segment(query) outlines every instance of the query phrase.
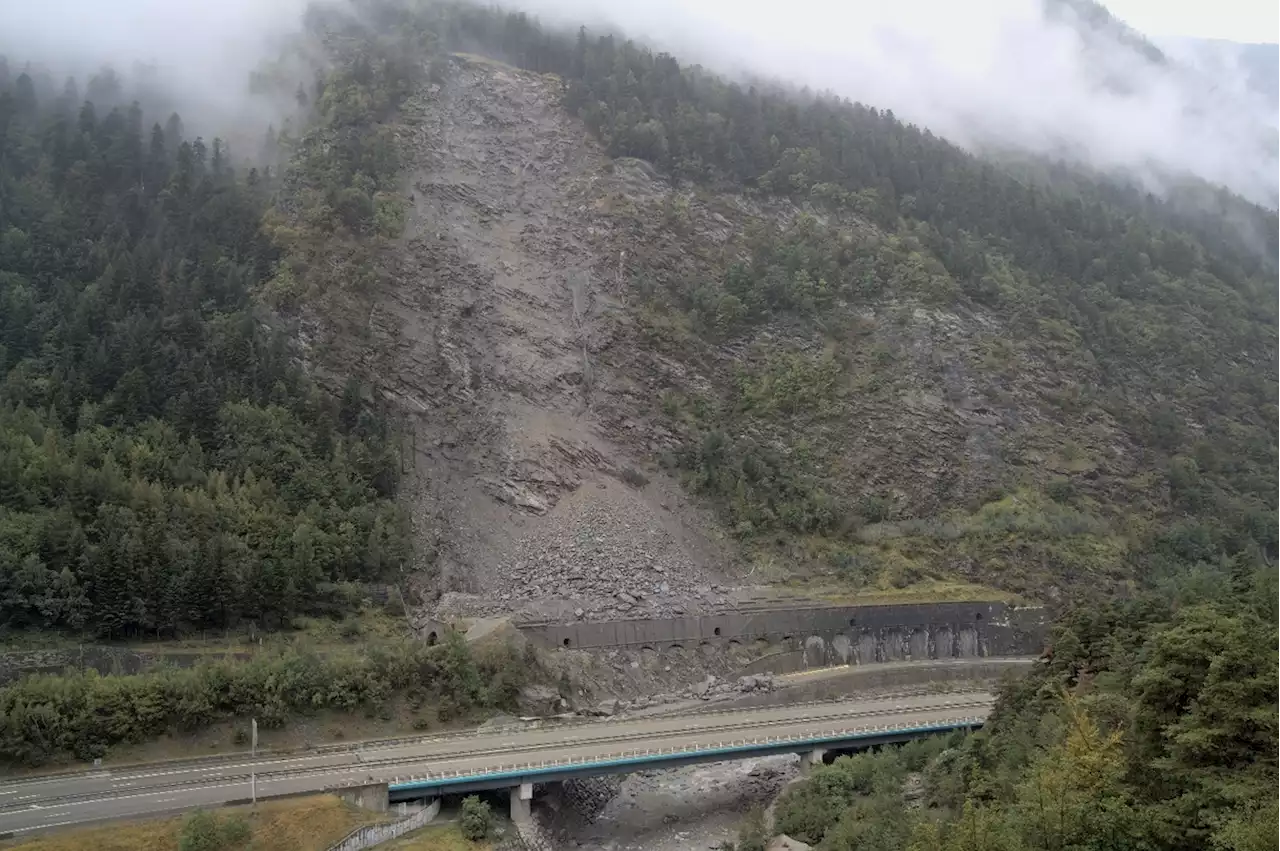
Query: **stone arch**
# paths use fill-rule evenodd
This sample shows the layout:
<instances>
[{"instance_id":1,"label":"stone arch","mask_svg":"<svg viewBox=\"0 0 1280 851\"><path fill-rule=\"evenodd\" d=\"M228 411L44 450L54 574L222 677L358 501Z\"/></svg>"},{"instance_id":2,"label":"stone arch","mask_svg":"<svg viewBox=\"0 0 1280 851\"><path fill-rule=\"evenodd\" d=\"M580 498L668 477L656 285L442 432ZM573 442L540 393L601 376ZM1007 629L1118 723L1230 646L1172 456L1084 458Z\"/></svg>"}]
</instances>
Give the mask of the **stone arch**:
<instances>
[{"instance_id":1,"label":"stone arch","mask_svg":"<svg viewBox=\"0 0 1280 851\"><path fill-rule=\"evenodd\" d=\"M438 640L438 634L435 630L431 630L426 637L426 642L428 646L433 646L437 644Z\"/></svg>"},{"instance_id":2,"label":"stone arch","mask_svg":"<svg viewBox=\"0 0 1280 851\"><path fill-rule=\"evenodd\" d=\"M946 659L953 658L955 654L954 639L954 634L952 630L949 626L943 626L936 630L934 638L934 658L941 659Z\"/></svg>"},{"instance_id":3,"label":"stone arch","mask_svg":"<svg viewBox=\"0 0 1280 851\"><path fill-rule=\"evenodd\" d=\"M831 640L831 649L841 664L850 664L853 660L853 643L849 636L844 634L838 634Z\"/></svg>"},{"instance_id":4,"label":"stone arch","mask_svg":"<svg viewBox=\"0 0 1280 851\"><path fill-rule=\"evenodd\" d=\"M854 658L856 664L869 664L877 662L879 658L876 636L870 631L864 631L858 635L854 647Z\"/></svg>"},{"instance_id":5,"label":"stone arch","mask_svg":"<svg viewBox=\"0 0 1280 851\"><path fill-rule=\"evenodd\" d=\"M803 647L804 663L806 667L821 667L826 664L827 648L827 643L821 636L808 636L804 641Z\"/></svg>"},{"instance_id":6,"label":"stone arch","mask_svg":"<svg viewBox=\"0 0 1280 851\"><path fill-rule=\"evenodd\" d=\"M912 630L908 637L907 654L910 659L915 660L921 660L930 658L929 649L929 637L928 632L923 626Z\"/></svg>"},{"instance_id":7,"label":"stone arch","mask_svg":"<svg viewBox=\"0 0 1280 851\"><path fill-rule=\"evenodd\" d=\"M882 661L900 661L906 656L906 638L900 629L891 629L886 632L881 650L880 657Z\"/></svg>"}]
</instances>

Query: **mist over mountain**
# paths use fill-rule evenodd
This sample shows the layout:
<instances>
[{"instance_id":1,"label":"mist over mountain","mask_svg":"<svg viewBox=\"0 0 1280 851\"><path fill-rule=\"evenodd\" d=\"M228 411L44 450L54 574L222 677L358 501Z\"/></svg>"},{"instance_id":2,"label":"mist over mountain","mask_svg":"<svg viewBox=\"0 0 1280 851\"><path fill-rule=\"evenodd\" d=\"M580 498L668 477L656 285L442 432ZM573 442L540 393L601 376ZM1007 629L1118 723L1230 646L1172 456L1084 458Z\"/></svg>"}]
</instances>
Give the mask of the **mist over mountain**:
<instances>
[{"instance_id":1,"label":"mist over mountain","mask_svg":"<svg viewBox=\"0 0 1280 851\"><path fill-rule=\"evenodd\" d=\"M181 112L191 132L225 135L238 125L266 125L280 110L262 97L250 97L249 82L251 72L266 59L279 55L282 41L300 32L305 0L228 0L214 4L152 0L51 0L42 4L0 3L0 55L23 61L11 71L18 74L30 64L37 78L60 89L65 78L85 80L109 67L120 80L120 89L134 96L144 92L158 109L161 104Z\"/></svg>"},{"instance_id":2,"label":"mist over mountain","mask_svg":"<svg viewBox=\"0 0 1280 851\"><path fill-rule=\"evenodd\" d=\"M1273 43L1245 43L1215 39L1180 38L1164 40L1166 51L1193 66L1206 75L1224 78L1228 81L1242 81L1250 94L1257 97L1259 107L1269 110L1273 116L1280 107L1280 45Z\"/></svg>"},{"instance_id":3,"label":"mist over mountain","mask_svg":"<svg viewBox=\"0 0 1280 851\"><path fill-rule=\"evenodd\" d=\"M834 93L884 109L969 147L1016 147L1077 160L1101 169L1123 169L1158 190L1171 177L1185 172L1225 186L1255 202L1276 206L1277 132L1275 112L1247 88L1252 72L1221 63L1214 77L1169 55L1090 0L983 0L962 4L914 0L893 4L841 5L805 0L785 4L715 0L694 6L673 0L634 4L588 0L517 0L513 5L565 26L603 24L716 71L741 78L767 77Z\"/></svg>"},{"instance_id":4,"label":"mist over mountain","mask_svg":"<svg viewBox=\"0 0 1280 851\"><path fill-rule=\"evenodd\" d=\"M640 4L601 0L516 0L511 5L564 27L610 27L680 58L737 78L767 78L844 96L894 113L972 148L1018 148L1135 175L1156 191L1185 172L1224 186L1255 202L1276 206L1277 147L1275 46L1259 45L1228 49L1210 42L1184 42L1158 47L1090 0L981 0L960 5L924 0L853 6L803 0L790 3L658 0ZM52 75L85 74L108 62L122 73L148 67L153 83L199 102L198 115L225 128L231 122L263 123L273 109L245 97L248 73L265 57L276 55L280 40L299 27L302 0L262 3L239 0L210 5L139 0L52 0L36 7L10 3L0 10L0 51L44 58Z\"/></svg>"},{"instance_id":5,"label":"mist over mountain","mask_svg":"<svg viewBox=\"0 0 1280 851\"><path fill-rule=\"evenodd\" d=\"M188 0L9 0L0 7L0 765L12 769L221 748L238 755L252 723L312 746L424 733L495 716L680 709L743 666L945 660L994 652L992 599L1056 621L1039 662L1003 685L981 732L814 767L777 800L775 826L823 851L1114 848L1180 851L1273 849L1277 829L1277 446L1277 215L1210 181L1275 204L1275 111L1261 82L1266 50L1158 45L1087 0L981 0L856 9L822 5L516 0L539 14L454 0L242 0L198 6ZM835 638L751 634L642 650L515 642L527 624L604 624L828 606L955 605L947 626L920 632L854 616ZM0 806L0 833L100 816L124 800L105 788L70 806ZM176 807L164 769L121 806ZM683 811L677 847L765 848L768 836L688 842ZM215 779L177 800L215 802L244 792ZM111 641L111 674L87 669L86 641ZM947 663L946 691L964 686Z\"/></svg>"}]
</instances>

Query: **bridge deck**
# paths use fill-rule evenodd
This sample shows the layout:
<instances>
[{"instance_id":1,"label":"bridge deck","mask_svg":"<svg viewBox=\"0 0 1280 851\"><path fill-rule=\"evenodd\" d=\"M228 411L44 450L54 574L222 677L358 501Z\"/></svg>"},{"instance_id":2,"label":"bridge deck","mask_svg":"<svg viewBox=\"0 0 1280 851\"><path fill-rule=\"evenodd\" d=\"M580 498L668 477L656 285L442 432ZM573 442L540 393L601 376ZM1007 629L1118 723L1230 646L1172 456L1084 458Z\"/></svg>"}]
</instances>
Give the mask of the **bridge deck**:
<instances>
[{"instance_id":1,"label":"bridge deck","mask_svg":"<svg viewBox=\"0 0 1280 851\"><path fill-rule=\"evenodd\" d=\"M574 773L628 770L628 766L734 757L731 748L801 750L834 740L899 731L918 736L924 725L971 726L986 715L993 697L984 692L870 700L835 701L762 708L738 708L684 715L618 719L568 724L533 723L467 733L329 748L303 754L196 760L37 777L0 784L0 833L38 830L68 824L224 803L249 798L255 787L258 798L315 792L336 786L387 783L401 791L447 787L449 791L510 785L512 772L543 773L536 779L554 779L555 771Z\"/></svg>"}]
</instances>

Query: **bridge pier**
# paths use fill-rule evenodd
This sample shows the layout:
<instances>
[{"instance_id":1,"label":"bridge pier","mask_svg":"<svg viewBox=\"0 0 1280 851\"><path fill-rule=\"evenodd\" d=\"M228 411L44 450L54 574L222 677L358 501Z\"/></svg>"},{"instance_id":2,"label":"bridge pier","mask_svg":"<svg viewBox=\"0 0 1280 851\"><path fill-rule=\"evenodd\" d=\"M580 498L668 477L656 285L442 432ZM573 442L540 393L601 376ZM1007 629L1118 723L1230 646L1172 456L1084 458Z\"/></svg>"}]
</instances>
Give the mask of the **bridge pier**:
<instances>
[{"instance_id":1,"label":"bridge pier","mask_svg":"<svg viewBox=\"0 0 1280 851\"><path fill-rule=\"evenodd\" d=\"M510 820L517 825L531 823L531 802L533 789L531 783L522 783L510 789Z\"/></svg>"},{"instance_id":2,"label":"bridge pier","mask_svg":"<svg viewBox=\"0 0 1280 851\"><path fill-rule=\"evenodd\" d=\"M822 766L826 750L821 748L815 748L815 749L800 753L800 772L802 776L807 776L815 765Z\"/></svg>"}]
</instances>

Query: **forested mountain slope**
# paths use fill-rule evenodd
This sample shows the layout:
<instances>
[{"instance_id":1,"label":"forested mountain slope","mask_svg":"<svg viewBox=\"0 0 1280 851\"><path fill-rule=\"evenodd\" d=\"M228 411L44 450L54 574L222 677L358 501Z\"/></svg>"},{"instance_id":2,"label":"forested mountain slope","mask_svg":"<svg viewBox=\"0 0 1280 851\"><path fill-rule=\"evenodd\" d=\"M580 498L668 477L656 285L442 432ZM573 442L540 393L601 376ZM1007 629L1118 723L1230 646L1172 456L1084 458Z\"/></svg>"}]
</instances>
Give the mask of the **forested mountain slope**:
<instances>
[{"instance_id":1,"label":"forested mountain slope","mask_svg":"<svg viewBox=\"0 0 1280 851\"><path fill-rule=\"evenodd\" d=\"M172 635L181 627L224 626L246 618L274 625L316 605L325 583L382 576L407 550L394 497L398 467L383 421L363 413L358 395L344 400L319 391L293 361L284 341L255 318L250 295L281 256L258 227L274 188L269 172L234 170L223 141L186 137L179 117L149 116L111 77L89 80L85 96L18 67L0 63L0 359L0 617L8 628L84 629L105 636Z\"/></svg>"},{"instance_id":2,"label":"forested mountain slope","mask_svg":"<svg viewBox=\"0 0 1280 851\"><path fill-rule=\"evenodd\" d=\"M831 99L740 88L613 36L561 38L522 18L461 7L427 12L440 41L559 76L564 108L578 115L609 155L650 162L656 174L623 161L584 178L563 203L592 210L590 255L565 262L563 299L584 262L604 336L585 341L593 401L580 416L594 431L674 474L716 511L755 579L818 571L844 587L907 583L924 576L963 576L1034 596L1114 591L1117 581L1161 576L1178 563L1275 557L1275 214L1203 187L1165 200L1047 163L1013 176L884 111ZM432 230L470 246L503 212L487 209L476 228ZM472 296L470 321L483 321L489 301ZM536 155L501 167L524 172L540 164ZM499 122L467 115L481 136ZM450 79L444 71L438 101L447 109ZM505 152L495 129L489 160ZM512 86L515 72L491 71Z\"/></svg>"},{"instance_id":3,"label":"forested mountain slope","mask_svg":"<svg viewBox=\"0 0 1280 851\"><path fill-rule=\"evenodd\" d=\"M590 618L706 611L783 588L826 598L909 592L1015 594L1068 613L1048 671L1007 696L989 744L968 744L938 807L1012 805L1036 753L1074 745L1061 726L1029 727L1058 711L1062 691L1099 694L1101 723L1140 749L1121 757L1081 726L1086 756L1122 778L1099 798L1155 807L1141 834L1151 847L1194 847L1274 779L1274 731L1269 591L1277 553L1277 214L1190 179L1164 197L1032 156L1016 165L980 159L883 108L724 80L614 35L549 32L525 16L465 5L368 1L308 11L304 52L264 69L255 85L286 91L299 107L251 164L234 165L223 143L186 138L179 118L151 114L104 78L66 89L15 61L0 73L0 618L18 631L58 629L113 638L167 637L205 626L286 626L292 615L338 608L343 583L400 582L417 618L481 614ZM337 669L293 658L252 668L275 720L310 704L355 706L420 688L462 706L509 703L515 680L492 676L492 694L456 645L423 651L420 666L364 658L350 690L310 692ZM100 729L57 679L5 691L7 754L33 759L73 743L37 741L50 712L94 724L93 749L154 734L182 711ZM248 711L221 670L183 682L209 699L197 721ZM1247 779L1207 815L1190 811L1205 778L1248 769ZM1171 766L1167 785L1139 783L1150 765ZM1203 741L1226 742L1222 761Z\"/></svg>"},{"instance_id":4,"label":"forested mountain slope","mask_svg":"<svg viewBox=\"0 0 1280 851\"><path fill-rule=\"evenodd\" d=\"M360 23L315 10L309 20L333 62L327 77L298 89L312 128L290 140L283 177L231 172L221 145L182 139L178 121L148 131L123 92L107 92L101 108L11 67L5 73L5 232L6 602L14 624L90 627L105 634L173 631L181 625L279 617L308 608L325 582L385 577L409 557L402 517L390 503L399 470L382 425L362 409L355 383L342 401L315 390L251 310L252 293L287 317L302 308L315 343L307 367L338 392L353 370L391 399L413 438L415 557L441 590L477 591L481 607L507 607L490 595L513 579L570 612L579 593L611 599L610 577L576 576L572 562L617 557L562 540L583 521L616 538L634 510L662 529L654 553L691 582L658 608L717 604L716 579L748 571L754 582L817 575L815 587L851 590L959 577L1040 598L1102 591L1202 561L1275 557L1275 214L1206 188L1165 200L1047 163L1011 174L872 107L730 84L614 36L548 33L525 17L464 6L374 4ZM451 49L485 52L551 78L449 56ZM677 480L688 494L668 521Z\"/></svg>"}]
</instances>

